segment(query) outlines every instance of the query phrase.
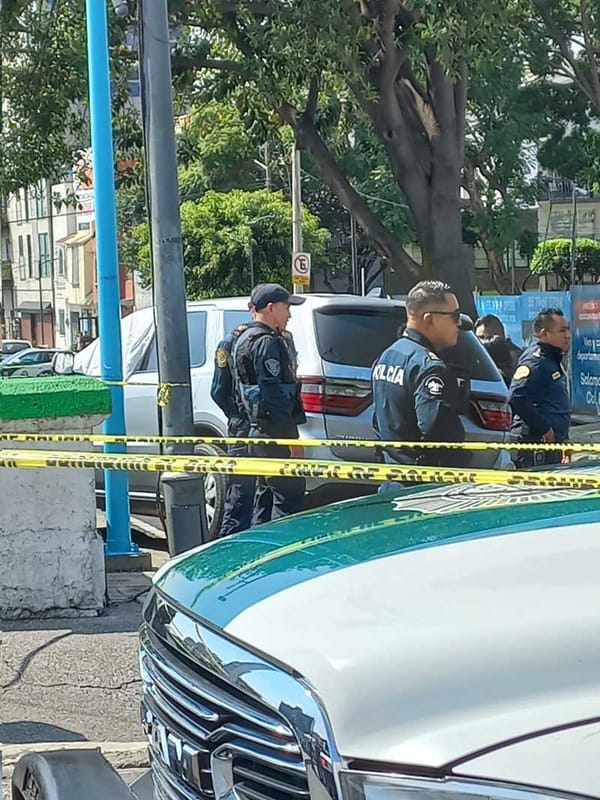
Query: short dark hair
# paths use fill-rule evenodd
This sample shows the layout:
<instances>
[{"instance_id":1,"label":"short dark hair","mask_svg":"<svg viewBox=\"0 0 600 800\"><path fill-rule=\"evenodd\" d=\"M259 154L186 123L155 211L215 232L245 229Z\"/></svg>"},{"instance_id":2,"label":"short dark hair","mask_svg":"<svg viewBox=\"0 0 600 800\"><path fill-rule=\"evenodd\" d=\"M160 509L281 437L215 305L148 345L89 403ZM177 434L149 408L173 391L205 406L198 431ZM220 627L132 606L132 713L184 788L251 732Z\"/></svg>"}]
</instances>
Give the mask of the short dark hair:
<instances>
[{"instance_id":1,"label":"short dark hair","mask_svg":"<svg viewBox=\"0 0 600 800\"><path fill-rule=\"evenodd\" d=\"M487 331L493 335L505 336L505 331L504 326L499 317L493 314L486 314L477 319L474 325L474 329L476 333L478 327L483 326Z\"/></svg>"},{"instance_id":2,"label":"short dark hair","mask_svg":"<svg viewBox=\"0 0 600 800\"><path fill-rule=\"evenodd\" d=\"M551 307L543 309L538 313L533 322L533 332L538 337L543 329L548 329L551 325L553 321L552 316L564 317L564 314L562 310L558 308L549 308Z\"/></svg>"},{"instance_id":3,"label":"short dark hair","mask_svg":"<svg viewBox=\"0 0 600 800\"><path fill-rule=\"evenodd\" d=\"M407 311L413 313L421 311L427 305L431 303L444 303L446 299L446 295L454 293L452 289L448 284L441 281L426 280L418 283L411 289L407 296L406 307Z\"/></svg>"}]
</instances>

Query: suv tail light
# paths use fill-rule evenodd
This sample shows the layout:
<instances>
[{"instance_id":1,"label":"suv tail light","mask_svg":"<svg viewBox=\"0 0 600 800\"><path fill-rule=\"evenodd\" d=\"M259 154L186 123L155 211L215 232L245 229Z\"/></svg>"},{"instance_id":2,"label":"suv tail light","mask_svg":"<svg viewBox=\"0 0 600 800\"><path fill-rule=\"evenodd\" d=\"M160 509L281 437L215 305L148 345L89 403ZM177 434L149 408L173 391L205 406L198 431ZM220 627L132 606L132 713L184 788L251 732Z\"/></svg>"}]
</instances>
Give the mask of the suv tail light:
<instances>
[{"instance_id":1,"label":"suv tail light","mask_svg":"<svg viewBox=\"0 0 600 800\"><path fill-rule=\"evenodd\" d=\"M358 416L372 403L371 384L367 381L323 378L319 376L300 376L301 386L301 395L305 411L314 413L333 414L345 416Z\"/></svg>"},{"instance_id":2,"label":"suv tail light","mask_svg":"<svg viewBox=\"0 0 600 800\"><path fill-rule=\"evenodd\" d=\"M512 422L512 414L509 404L501 400L483 399L474 399L471 403L478 420L484 428L494 430L509 430Z\"/></svg>"}]
</instances>

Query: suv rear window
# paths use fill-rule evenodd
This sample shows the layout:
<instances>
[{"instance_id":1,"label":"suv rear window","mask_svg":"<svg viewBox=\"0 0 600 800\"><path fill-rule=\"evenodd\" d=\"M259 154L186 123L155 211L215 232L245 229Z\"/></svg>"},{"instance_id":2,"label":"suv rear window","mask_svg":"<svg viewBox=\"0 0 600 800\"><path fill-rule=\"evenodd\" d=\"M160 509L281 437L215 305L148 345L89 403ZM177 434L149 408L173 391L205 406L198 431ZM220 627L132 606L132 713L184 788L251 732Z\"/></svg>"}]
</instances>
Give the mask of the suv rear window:
<instances>
[{"instance_id":1,"label":"suv rear window","mask_svg":"<svg viewBox=\"0 0 600 800\"><path fill-rule=\"evenodd\" d=\"M323 360L332 363L370 368L383 351L397 338L398 330L405 322L405 312L403 308L393 307L386 309L369 309L354 307L336 307L316 309L314 313L317 344L320 356Z\"/></svg>"},{"instance_id":2,"label":"suv rear window","mask_svg":"<svg viewBox=\"0 0 600 800\"><path fill-rule=\"evenodd\" d=\"M460 377L478 380L497 381L501 379L496 366L487 352L471 331L460 331L458 342L454 347L443 350L439 354L446 364L452 367Z\"/></svg>"}]
</instances>

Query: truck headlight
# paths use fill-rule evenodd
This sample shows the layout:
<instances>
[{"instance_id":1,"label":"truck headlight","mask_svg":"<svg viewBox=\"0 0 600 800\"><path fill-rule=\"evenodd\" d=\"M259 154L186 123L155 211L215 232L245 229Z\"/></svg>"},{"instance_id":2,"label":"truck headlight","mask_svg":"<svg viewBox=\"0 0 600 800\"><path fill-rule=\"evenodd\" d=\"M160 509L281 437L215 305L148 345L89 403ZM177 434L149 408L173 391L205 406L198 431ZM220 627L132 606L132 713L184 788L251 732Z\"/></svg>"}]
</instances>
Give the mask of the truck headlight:
<instances>
[{"instance_id":1,"label":"truck headlight","mask_svg":"<svg viewBox=\"0 0 600 800\"><path fill-rule=\"evenodd\" d=\"M561 800L577 797L564 792L539 789L533 787L458 778L424 779L408 776L392 776L380 774L344 771L340 773L342 793L344 800Z\"/></svg>"}]
</instances>

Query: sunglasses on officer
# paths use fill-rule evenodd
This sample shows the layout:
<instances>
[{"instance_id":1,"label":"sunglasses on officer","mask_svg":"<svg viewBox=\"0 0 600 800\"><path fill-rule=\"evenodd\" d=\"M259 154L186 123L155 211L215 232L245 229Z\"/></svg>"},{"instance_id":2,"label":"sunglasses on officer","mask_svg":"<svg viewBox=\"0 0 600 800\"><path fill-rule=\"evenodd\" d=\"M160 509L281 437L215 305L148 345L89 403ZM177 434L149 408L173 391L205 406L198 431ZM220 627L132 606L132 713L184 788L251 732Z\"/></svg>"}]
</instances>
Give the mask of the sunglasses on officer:
<instances>
[{"instance_id":1,"label":"sunglasses on officer","mask_svg":"<svg viewBox=\"0 0 600 800\"><path fill-rule=\"evenodd\" d=\"M421 312L423 317L427 314L435 315L448 316L451 318L454 323L458 324L461 319L461 313L460 309L455 309L451 311L443 311L433 310Z\"/></svg>"}]
</instances>

